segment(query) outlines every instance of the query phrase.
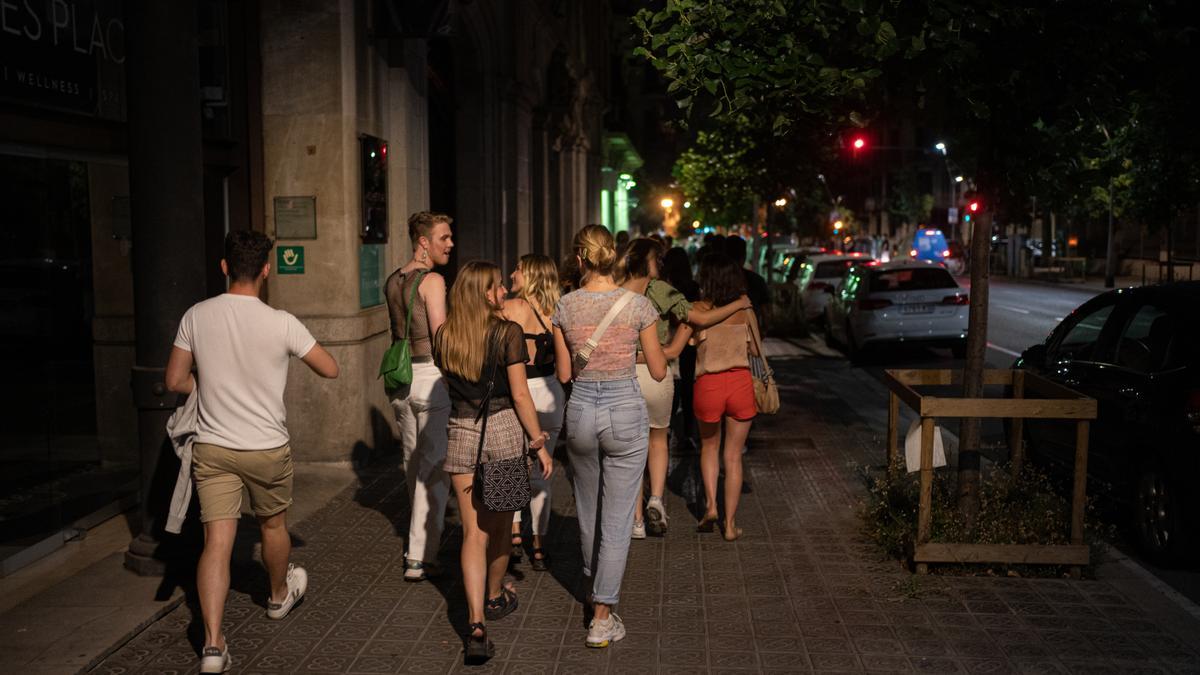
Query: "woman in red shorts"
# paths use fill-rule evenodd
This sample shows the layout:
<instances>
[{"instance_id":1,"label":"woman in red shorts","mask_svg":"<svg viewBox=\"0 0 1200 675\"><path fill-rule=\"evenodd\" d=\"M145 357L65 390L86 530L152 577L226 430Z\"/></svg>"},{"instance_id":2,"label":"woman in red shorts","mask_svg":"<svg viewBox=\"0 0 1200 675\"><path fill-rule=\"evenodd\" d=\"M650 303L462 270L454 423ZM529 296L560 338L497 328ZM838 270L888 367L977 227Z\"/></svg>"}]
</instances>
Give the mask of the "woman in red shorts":
<instances>
[{"instance_id":1,"label":"woman in red shorts","mask_svg":"<svg viewBox=\"0 0 1200 675\"><path fill-rule=\"evenodd\" d=\"M742 530L736 527L735 517L743 483L742 450L757 410L749 364L749 354L756 354L749 327L757 320L752 309L737 312L718 324L697 332L693 339L697 346L696 380L694 390L694 412L699 425L701 440L701 465L705 494L705 512L697 528L699 532L711 532L718 519L717 490L721 453L725 462L723 535L728 542L741 537ZM734 302L745 292L745 278L741 268L729 258L720 254L709 254L701 263L700 273L701 301L695 304L695 309L704 310ZM723 452L720 446L722 420L725 424Z\"/></svg>"}]
</instances>

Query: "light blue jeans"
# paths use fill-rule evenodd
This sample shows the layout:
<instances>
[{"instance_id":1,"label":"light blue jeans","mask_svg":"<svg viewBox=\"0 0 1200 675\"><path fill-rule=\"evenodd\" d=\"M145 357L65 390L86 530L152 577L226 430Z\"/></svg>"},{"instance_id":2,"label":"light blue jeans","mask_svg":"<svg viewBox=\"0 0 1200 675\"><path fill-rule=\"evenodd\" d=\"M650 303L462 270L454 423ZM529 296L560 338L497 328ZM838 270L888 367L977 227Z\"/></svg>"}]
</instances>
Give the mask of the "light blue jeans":
<instances>
[{"instance_id":1,"label":"light blue jeans","mask_svg":"<svg viewBox=\"0 0 1200 675\"><path fill-rule=\"evenodd\" d=\"M567 439L580 532L585 577L592 579L592 601L616 606L626 565L632 531L635 503L638 499L648 451L649 425L646 406L636 379L600 382L575 382L566 412Z\"/></svg>"}]
</instances>

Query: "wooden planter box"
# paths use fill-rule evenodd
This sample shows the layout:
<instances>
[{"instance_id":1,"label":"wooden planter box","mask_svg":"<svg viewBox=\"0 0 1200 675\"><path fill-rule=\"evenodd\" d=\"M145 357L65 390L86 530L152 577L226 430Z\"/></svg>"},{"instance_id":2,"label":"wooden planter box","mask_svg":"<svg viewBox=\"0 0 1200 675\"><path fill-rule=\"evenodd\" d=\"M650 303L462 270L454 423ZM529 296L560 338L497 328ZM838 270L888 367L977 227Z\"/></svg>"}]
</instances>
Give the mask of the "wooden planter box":
<instances>
[{"instance_id":1,"label":"wooden planter box","mask_svg":"<svg viewBox=\"0 0 1200 675\"><path fill-rule=\"evenodd\" d=\"M983 384L1011 386L1012 398L976 398L924 396L913 387L962 384L962 371L943 369L927 370L885 370L885 381L890 391L888 415L887 449L889 468L899 459L898 430L901 401L918 414L921 425L920 489L918 529L913 558L919 574L927 573L929 563L993 563L1069 565L1073 576L1078 576L1081 568L1089 563L1089 547L1083 543L1083 533L1090 420L1096 419L1097 407L1094 400L1026 370L986 369ZM1024 460L1023 419L1076 420L1076 445L1073 482L1070 545L1014 545L930 543L931 534L934 421L938 418L1006 418L1012 420L1010 440L1014 475L1019 473ZM1042 398L1025 398L1027 392Z\"/></svg>"}]
</instances>

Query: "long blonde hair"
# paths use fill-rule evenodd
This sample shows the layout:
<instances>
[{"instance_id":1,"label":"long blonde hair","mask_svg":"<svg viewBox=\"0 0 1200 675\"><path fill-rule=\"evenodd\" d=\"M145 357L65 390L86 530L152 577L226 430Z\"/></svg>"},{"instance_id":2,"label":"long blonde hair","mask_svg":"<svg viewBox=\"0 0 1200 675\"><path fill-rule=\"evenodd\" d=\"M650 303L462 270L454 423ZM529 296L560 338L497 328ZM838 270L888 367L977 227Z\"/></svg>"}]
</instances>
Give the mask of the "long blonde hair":
<instances>
[{"instance_id":1,"label":"long blonde hair","mask_svg":"<svg viewBox=\"0 0 1200 675\"><path fill-rule=\"evenodd\" d=\"M499 320L495 317L497 307L492 304L488 296L501 281L500 269L494 264L484 261L469 261L461 268L449 294L449 307L446 320L435 336L434 347L439 367L444 371L473 382L480 381L485 354L488 350L487 340L488 330L492 323Z\"/></svg>"},{"instance_id":2,"label":"long blonde hair","mask_svg":"<svg viewBox=\"0 0 1200 675\"><path fill-rule=\"evenodd\" d=\"M560 286L557 266L551 258L538 254L526 254L519 259L518 266L524 278L522 287L519 291L519 296L535 308L547 315L553 314L556 305L560 297Z\"/></svg>"},{"instance_id":3,"label":"long blonde hair","mask_svg":"<svg viewBox=\"0 0 1200 675\"><path fill-rule=\"evenodd\" d=\"M587 278L593 274L604 276L611 276L614 272L617 256L614 239L608 229L600 225L588 225L580 230L575 236L573 242L574 253L580 258L582 265L581 274L582 282L586 282Z\"/></svg>"}]
</instances>

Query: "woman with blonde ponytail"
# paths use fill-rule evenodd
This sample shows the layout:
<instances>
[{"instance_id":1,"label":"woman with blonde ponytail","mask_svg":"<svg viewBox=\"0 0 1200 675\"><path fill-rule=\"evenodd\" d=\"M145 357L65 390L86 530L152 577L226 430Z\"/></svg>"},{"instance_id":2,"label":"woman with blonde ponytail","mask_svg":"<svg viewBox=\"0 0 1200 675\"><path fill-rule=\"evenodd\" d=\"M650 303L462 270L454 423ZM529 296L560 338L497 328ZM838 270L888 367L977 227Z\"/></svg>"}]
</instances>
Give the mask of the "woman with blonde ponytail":
<instances>
[{"instance_id":1,"label":"woman with blonde ponytail","mask_svg":"<svg viewBox=\"0 0 1200 675\"><path fill-rule=\"evenodd\" d=\"M484 621L504 618L517 608L517 597L511 585L502 585L512 547L508 540L513 517L511 511L493 512L486 507L473 485L482 432L482 462L508 461L528 453L537 457L543 479L549 479L553 465L526 380L525 364L528 356L521 326L499 317L505 293L499 269L489 262L472 261L464 264L450 292L450 308L445 322L435 336L433 346L435 361L444 374L451 400L445 468L457 498L464 532L461 556L464 589L468 604L469 626L465 641L465 661L472 665L488 660L494 652Z\"/></svg>"},{"instance_id":2,"label":"woman with blonde ponytail","mask_svg":"<svg viewBox=\"0 0 1200 675\"><path fill-rule=\"evenodd\" d=\"M525 367L528 383L542 430L548 434L546 445L552 455L560 432L566 403L565 393L556 376L553 334L549 327L554 310L560 296L560 283L557 266L552 259L543 255L529 254L521 257L511 276L511 291L515 296L504 302L503 317L522 326L530 356ZM537 571L546 571L548 567L547 556L543 547L543 538L547 533L550 517L550 482L535 476L531 479L530 526L532 536L531 567ZM512 535L515 556L523 542L521 532L521 511L514 515Z\"/></svg>"},{"instance_id":3,"label":"woman with blonde ponytail","mask_svg":"<svg viewBox=\"0 0 1200 675\"><path fill-rule=\"evenodd\" d=\"M566 412L568 445L581 537L585 582L594 611L586 640L587 647L602 648L625 637L625 627L612 608L618 601L647 453L649 421L635 371L635 355L640 344L650 376L659 382L667 376L667 363L656 332L657 312L645 296L620 288L613 279L617 256L612 235L602 226L592 225L578 231L572 247L581 275L581 287L560 299L553 318L556 368L560 382L575 381Z\"/></svg>"}]
</instances>

